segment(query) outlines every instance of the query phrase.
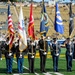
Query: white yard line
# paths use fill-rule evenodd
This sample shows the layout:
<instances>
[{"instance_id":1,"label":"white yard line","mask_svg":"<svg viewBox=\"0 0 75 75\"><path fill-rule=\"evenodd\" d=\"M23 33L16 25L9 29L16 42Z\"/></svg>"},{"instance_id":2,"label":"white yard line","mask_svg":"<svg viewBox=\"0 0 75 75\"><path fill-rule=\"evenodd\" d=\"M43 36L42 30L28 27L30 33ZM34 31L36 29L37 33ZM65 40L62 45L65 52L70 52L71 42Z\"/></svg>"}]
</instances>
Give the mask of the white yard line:
<instances>
[{"instance_id":1,"label":"white yard line","mask_svg":"<svg viewBox=\"0 0 75 75\"><path fill-rule=\"evenodd\" d=\"M54 72L54 74L59 75L63 75L63 74L56 72Z\"/></svg>"},{"instance_id":2,"label":"white yard line","mask_svg":"<svg viewBox=\"0 0 75 75\"><path fill-rule=\"evenodd\" d=\"M23 68L27 69L28 71L29 69L27 67L23 66ZM17 64L17 63L14 59L13 62ZM39 74L35 72L35 75L39 75ZM24 73L22 74L26 74L26 75L30 73ZM20 75L18 74L12 74L15 75Z\"/></svg>"},{"instance_id":3,"label":"white yard line","mask_svg":"<svg viewBox=\"0 0 75 75\"><path fill-rule=\"evenodd\" d=\"M58 72L47 72L42 74L47 75L53 75L51 74L60 75L65 75ZM29 69L27 67L23 66L23 68L27 69L28 71ZM39 74L35 72L35 75L41 75ZM17 63L14 59L13 62L17 64ZM30 73L22 73L28 75ZM12 74L15 75L21 75L19 74ZM62 59L64 59L63 57Z\"/></svg>"},{"instance_id":4,"label":"white yard line","mask_svg":"<svg viewBox=\"0 0 75 75\"><path fill-rule=\"evenodd\" d=\"M65 75L58 72L48 72L46 73L42 73L45 75L53 75L51 74L60 75Z\"/></svg>"}]
</instances>

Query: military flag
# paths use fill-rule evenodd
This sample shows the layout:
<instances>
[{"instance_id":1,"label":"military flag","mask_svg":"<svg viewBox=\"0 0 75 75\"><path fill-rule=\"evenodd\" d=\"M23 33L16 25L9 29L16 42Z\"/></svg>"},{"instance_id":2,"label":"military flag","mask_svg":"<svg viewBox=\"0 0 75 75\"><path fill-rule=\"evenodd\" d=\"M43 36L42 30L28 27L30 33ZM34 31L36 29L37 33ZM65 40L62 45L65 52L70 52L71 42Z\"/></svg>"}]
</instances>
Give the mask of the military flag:
<instances>
[{"instance_id":1,"label":"military flag","mask_svg":"<svg viewBox=\"0 0 75 75\"><path fill-rule=\"evenodd\" d=\"M14 30L12 18L10 11L10 5L8 5L8 25L9 37L9 51L12 47L12 46L14 38Z\"/></svg>"},{"instance_id":2,"label":"military flag","mask_svg":"<svg viewBox=\"0 0 75 75\"><path fill-rule=\"evenodd\" d=\"M46 8L44 4L44 0L43 3L43 5L41 13L41 17L40 28L40 33L44 35L45 37L46 35L47 31L48 33L49 26L47 26L48 20L48 16L46 12Z\"/></svg>"},{"instance_id":3,"label":"military flag","mask_svg":"<svg viewBox=\"0 0 75 75\"><path fill-rule=\"evenodd\" d=\"M33 12L32 7L33 9L33 4L31 2L30 9L30 15L28 28L28 34L30 38L35 39L34 28L34 23Z\"/></svg>"},{"instance_id":4,"label":"military flag","mask_svg":"<svg viewBox=\"0 0 75 75\"><path fill-rule=\"evenodd\" d=\"M27 47L27 38L25 28L24 20L23 16L22 7L20 6L19 21L18 27L19 39L19 50L22 51L26 49Z\"/></svg>"},{"instance_id":5,"label":"military flag","mask_svg":"<svg viewBox=\"0 0 75 75\"><path fill-rule=\"evenodd\" d=\"M58 6L57 2L56 4L56 8L55 17L55 22L54 27L55 31L60 33L61 34L65 33L64 32L64 28L62 20Z\"/></svg>"}]
</instances>

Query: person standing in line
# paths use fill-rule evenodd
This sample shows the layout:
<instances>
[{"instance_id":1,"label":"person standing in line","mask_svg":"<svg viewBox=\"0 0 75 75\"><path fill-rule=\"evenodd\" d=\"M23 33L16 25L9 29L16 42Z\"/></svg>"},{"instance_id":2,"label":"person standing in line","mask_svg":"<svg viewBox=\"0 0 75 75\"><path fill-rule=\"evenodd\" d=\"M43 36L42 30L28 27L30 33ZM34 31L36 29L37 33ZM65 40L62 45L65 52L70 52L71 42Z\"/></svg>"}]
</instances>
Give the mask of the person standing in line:
<instances>
[{"instance_id":1,"label":"person standing in line","mask_svg":"<svg viewBox=\"0 0 75 75\"><path fill-rule=\"evenodd\" d=\"M66 61L67 67L67 71L71 72L72 70L72 62L74 49L74 45L72 41L71 43L70 37L69 39L68 37L65 43L66 51Z\"/></svg>"},{"instance_id":2,"label":"person standing in line","mask_svg":"<svg viewBox=\"0 0 75 75\"><path fill-rule=\"evenodd\" d=\"M29 71L30 73L34 73L34 64L36 51L36 43L32 40L30 40L30 43L28 45L28 57L29 67Z\"/></svg>"},{"instance_id":3,"label":"person standing in line","mask_svg":"<svg viewBox=\"0 0 75 75\"><path fill-rule=\"evenodd\" d=\"M0 40L0 60L2 60L2 44Z\"/></svg>"},{"instance_id":4,"label":"person standing in line","mask_svg":"<svg viewBox=\"0 0 75 75\"><path fill-rule=\"evenodd\" d=\"M5 45L5 54L6 64L7 74L12 74L12 66L13 64L12 65L13 61L13 57L15 46L13 43L11 50L9 52L9 37L7 37Z\"/></svg>"},{"instance_id":5,"label":"person standing in line","mask_svg":"<svg viewBox=\"0 0 75 75\"><path fill-rule=\"evenodd\" d=\"M51 53L53 61L53 66L54 72L58 72L58 63L59 57L61 50L60 44L58 43L56 38L53 38L53 41L50 47L51 51Z\"/></svg>"},{"instance_id":6,"label":"person standing in line","mask_svg":"<svg viewBox=\"0 0 75 75\"><path fill-rule=\"evenodd\" d=\"M75 37L73 38L74 50L73 55L73 59L75 59Z\"/></svg>"},{"instance_id":7,"label":"person standing in line","mask_svg":"<svg viewBox=\"0 0 75 75\"><path fill-rule=\"evenodd\" d=\"M17 65L18 73L23 73L23 68L24 56L24 52L22 50L22 53L19 49L19 38L15 43L16 56L17 61Z\"/></svg>"},{"instance_id":8,"label":"person standing in line","mask_svg":"<svg viewBox=\"0 0 75 75\"><path fill-rule=\"evenodd\" d=\"M48 45L47 40L43 37L45 36L41 36L41 38L38 43L39 47L40 60L40 71L45 72L46 72L45 68L47 55L48 49Z\"/></svg>"}]
</instances>

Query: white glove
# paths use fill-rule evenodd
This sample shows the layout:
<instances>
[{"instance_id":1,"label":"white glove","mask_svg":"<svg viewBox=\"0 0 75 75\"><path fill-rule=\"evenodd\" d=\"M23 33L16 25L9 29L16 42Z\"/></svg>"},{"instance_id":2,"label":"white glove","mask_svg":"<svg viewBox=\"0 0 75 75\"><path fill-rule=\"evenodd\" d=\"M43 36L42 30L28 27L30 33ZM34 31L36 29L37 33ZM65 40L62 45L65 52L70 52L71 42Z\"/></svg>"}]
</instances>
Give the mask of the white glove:
<instances>
[{"instance_id":1,"label":"white glove","mask_svg":"<svg viewBox=\"0 0 75 75\"><path fill-rule=\"evenodd\" d=\"M13 53L9 53L9 56L13 55L11 54Z\"/></svg>"},{"instance_id":2,"label":"white glove","mask_svg":"<svg viewBox=\"0 0 75 75\"><path fill-rule=\"evenodd\" d=\"M34 58L34 56L31 56L31 58Z\"/></svg>"},{"instance_id":3,"label":"white glove","mask_svg":"<svg viewBox=\"0 0 75 75\"><path fill-rule=\"evenodd\" d=\"M46 55L48 53L45 52L42 54Z\"/></svg>"}]
</instances>

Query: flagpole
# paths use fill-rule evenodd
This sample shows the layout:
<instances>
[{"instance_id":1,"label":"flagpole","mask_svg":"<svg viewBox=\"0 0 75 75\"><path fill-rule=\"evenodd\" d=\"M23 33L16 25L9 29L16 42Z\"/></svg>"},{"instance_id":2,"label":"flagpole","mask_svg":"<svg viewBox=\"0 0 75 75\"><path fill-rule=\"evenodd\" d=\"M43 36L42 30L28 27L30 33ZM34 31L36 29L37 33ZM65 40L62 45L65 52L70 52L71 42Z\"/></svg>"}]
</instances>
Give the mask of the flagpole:
<instances>
[{"instance_id":1,"label":"flagpole","mask_svg":"<svg viewBox=\"0 0 75 75\"><path fill-rule=\"evenodd\" d=\"M46 48L45 48L45 44L47 44L45 43L45 39L44 39L44 54L46 50ZM42 10L44 10L44 0L42 2L43 9ZM44 11L43 12L44 13ZM45 38L47 38L45 37Z\"/></svg>"},{"instance_id":2,"label":"flagpole","mask_svg":"<svg viewBox=\"0 0 75 75\"><path fill-rule=\"evenodd\" d=\"M74 30L73 28L74 28L73 16L72 11L72 3L71 1L69 8L69 15L70 19L69 26L69 36L71 39L71 36Z\"/></svg>"},{"instance_id":3,"label":"flagpole","mask_svg":"<svg viewBox=\"0 0 75 75\"><path fill-rule=\"evenodd\" d=\"M42 4L43 2L43 9L44 7L44 0L43 0Z\"/></svg>"},{"instance_id":4,"label":"flagpole","mask_svg":"<svg viewBox=\"0 0 75 75\"><path fill-rule=\"evenodd\" d=\"M33 56L33 44L32 46L32 58ZM33 2L33 0L31 0L31 5ZM33 43L33 39L31 37L31 39Z\"/></svg>"}]
</instances>

